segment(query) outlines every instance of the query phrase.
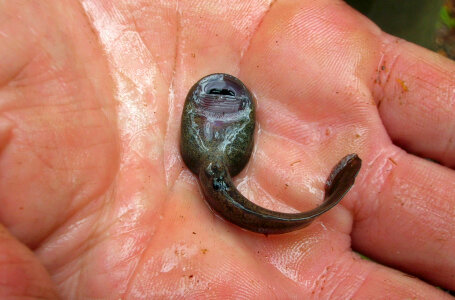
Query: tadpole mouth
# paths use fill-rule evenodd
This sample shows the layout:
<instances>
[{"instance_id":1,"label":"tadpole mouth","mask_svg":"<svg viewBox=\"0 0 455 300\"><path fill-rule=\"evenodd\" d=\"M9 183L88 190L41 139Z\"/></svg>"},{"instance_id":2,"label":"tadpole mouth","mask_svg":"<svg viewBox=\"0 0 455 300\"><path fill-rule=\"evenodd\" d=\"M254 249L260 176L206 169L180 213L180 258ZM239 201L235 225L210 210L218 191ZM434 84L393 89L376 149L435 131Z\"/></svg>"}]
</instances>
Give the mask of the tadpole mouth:
<instances>
[{"instance_id":1,"label":"tadpole mouth","mask_svg":"<svg viewBox=\"0 0 455 300\"><path fill-rule=\"evenodd\" d=\"M202 90L206 94L225 96L237 97L246 95L246 90L244 85L236 78L232 76L225 74L213 74L208 76L201 81L201 83L203 86Z\"/></svg>"},{"instance_id":2,"label":"tadpole mouth","mask_svg":"<svg viewBox=\"0 0 455 300\"><path fill-rule=\"evenodd\" d=\"M225 114L229 114L236 113L246 108L251 98L250 93L240 80L228 74L217 74L219 73L209 75L200 80L195 99L200 108L209 112Z\"/></svg>"},{"instance_id":3,"label":"tadpole mouth","mask_svg":"<svg viewBox=\"0 0 455 300\"><path fill-rule=\"evenodd\" d=\"M223 88L224 89L212 88L209 92L208 94L216 95L220 95L231 96L235 97L235 92L229 89Z\"/></svg>"}]
</instances>

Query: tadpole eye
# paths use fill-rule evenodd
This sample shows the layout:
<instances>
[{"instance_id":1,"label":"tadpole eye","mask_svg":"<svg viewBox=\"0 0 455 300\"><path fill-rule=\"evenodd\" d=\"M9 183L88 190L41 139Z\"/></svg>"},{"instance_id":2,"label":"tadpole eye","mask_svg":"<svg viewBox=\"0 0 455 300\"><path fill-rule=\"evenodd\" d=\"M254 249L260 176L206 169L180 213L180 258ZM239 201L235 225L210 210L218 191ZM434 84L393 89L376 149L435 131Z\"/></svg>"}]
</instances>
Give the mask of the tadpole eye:
<instances>
[{"instance_id":1,"label":"tadpole eye","mask_svg":"<svg viewBox=\"0 0 455 300\"><path fill-rule=\"evenodd\" d=\"M222 95L235 96L235 92L229 89L224 89L213 88L209 91L209 95L210 94Z\"/></svg>"}]
</instances>

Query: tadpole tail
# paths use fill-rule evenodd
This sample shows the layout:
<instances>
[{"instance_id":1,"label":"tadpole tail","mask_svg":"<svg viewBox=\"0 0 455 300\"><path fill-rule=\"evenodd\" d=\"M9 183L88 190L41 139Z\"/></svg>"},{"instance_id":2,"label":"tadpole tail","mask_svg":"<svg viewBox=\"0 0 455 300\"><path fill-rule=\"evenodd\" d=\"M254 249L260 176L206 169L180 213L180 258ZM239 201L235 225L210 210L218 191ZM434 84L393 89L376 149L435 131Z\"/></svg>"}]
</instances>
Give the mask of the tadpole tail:
<instances>
[{"instance_id":1,"label":"tadpole tail","mask_svg":"<svg viewBox=\"0 0 455 300\"><path fill-rule=\"evenodd\" d=\"M302 228L308 225L317 217L335 206L343 198L353 185L356 177L361 167L361 159L355 154L350 154L343 158L333 169L327 180L324 201L316 208L309 211L298 213L286 213L278 212L267 209L255 204L242 195L234 185L227 169L223 163L219 162L212 162L201 168L199 174L200 184L207 202L214 211L228 221L235 224L240 227L250 231L266 234L277 234L289 232Z\"/></svg>"}]
</instances>

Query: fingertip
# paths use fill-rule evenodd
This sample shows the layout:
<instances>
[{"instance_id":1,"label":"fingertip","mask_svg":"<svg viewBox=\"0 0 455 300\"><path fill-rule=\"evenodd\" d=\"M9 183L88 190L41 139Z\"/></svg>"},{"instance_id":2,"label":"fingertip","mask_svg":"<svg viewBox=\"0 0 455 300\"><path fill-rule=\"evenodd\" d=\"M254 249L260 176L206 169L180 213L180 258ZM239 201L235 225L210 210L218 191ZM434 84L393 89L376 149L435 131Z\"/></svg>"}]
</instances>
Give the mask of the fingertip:
<instances>
[{"instance_id":1,"label":"fingertip","mask_svg":"<svg viewBox=\"0 0 455 300\"><path fill-rule=\"evenodd\" d=\"M331 195L335 191L338 186L342 185L346 188L351 188L355 181L355 178L358 174L362 165L362 161L356 153L352 153L347 155L340 160L333 168L326 182L326 188L325 186L326 195Z\"/></svg>"}]
</instances>

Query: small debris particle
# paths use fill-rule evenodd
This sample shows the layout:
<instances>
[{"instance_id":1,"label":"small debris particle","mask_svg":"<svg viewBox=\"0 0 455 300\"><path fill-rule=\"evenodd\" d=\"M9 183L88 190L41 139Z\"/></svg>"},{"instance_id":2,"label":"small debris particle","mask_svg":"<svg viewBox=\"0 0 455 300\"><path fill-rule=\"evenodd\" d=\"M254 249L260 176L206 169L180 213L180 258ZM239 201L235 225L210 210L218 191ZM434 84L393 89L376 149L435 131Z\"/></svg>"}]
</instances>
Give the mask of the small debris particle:
<instances>
[{"instance_id":1,"label":"small debris particle","mask_svg":"<svg viewBox=\"0 0 455 300\"><path fill-rule=\"evenodd\" d=\"M192 234L196 235L195 234L197 233L193 231Z\"/></svg>"},{"instance_id":2,"label":"small debris particle","mask_svg":"<svg viewBox=\"0 0 455 300\"><path fill-rule=\"evenodd\" d=\"M195 53L191 53L192 58L195 58L196 56L196 54Z\"/></svg>"},{"instance_id":3,"label":"small debris particle","mask_svg":"<svg viewBox=\"0 0 455 300\"><path fill-rule=\"evenodd\" d=\"M188 276L190 279L194 277L194 275L192 274Z\"/></svg>"},{"instance_id":4,"label":"small debris particle","mask_svg":"<svg viewBox=\"0 0 455 300\"><path fill-rule=\"evenodd\" d=\"M391 161L394 165L397 165L397 162L393 160L394 159L390 157L388 158L390 162Z\"/></svg>"},{"instance_id":5,"label":"small debris particle","mask_svg":"<svg viewBox=\"0 0 455 300\"><path fill-rule=\"evenodd\" d=\"M409 90L405 82L402 80L398 78L396 80L400 85L402 89L403 92L408 92Z\"/></svg>"},{"instance_id":6,"label":"small debris particle","mask_svg":"<svg viewBox=\"0 0 455 300\"><path fill-rule=\"evenodd\" d=\"M204 248L205 249L201 249L202 254L206 254L208 251L208 249Z\"/></svg>"},{"instance_id":7,"label":"small debris particle","mask_svg":"<svg viewBox=\"0 0 455 300\"><path fill-rule=\"evenodd\" d=\"M384 65L382 65L381 68L381 70L384 70L382 71L386 70L386 66Z\"/></svg>"},{"instance_id":8,"label":"small debris particle","mask_svg":"<svg viewBox=\"0 0 455 300\"><path fill-rule=\"evenodd\" d=\"M291 166L295 166L294 165L301 162L301 160L298 160L293 162L289 165Z\"/></svg>"}]
</instances>

